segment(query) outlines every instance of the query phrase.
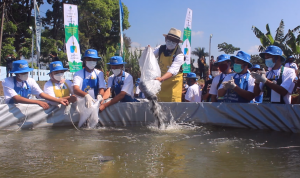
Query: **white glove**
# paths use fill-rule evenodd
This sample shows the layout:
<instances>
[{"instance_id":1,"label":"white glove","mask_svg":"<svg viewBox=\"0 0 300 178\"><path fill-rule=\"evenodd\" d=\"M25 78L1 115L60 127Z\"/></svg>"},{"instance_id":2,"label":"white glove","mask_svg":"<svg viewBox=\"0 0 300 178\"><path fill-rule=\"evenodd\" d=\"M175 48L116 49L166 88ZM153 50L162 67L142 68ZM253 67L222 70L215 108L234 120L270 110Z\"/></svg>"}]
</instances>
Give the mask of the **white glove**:
<instances>
[{"instance_id":1,"label":"white glove","mask_svg":"<svg viewBox=\"0 0 300 178\"><path fill-rule=\"evenodd\" d=\"M97 100L101 102L103 99L102 95L98 94L97 96Z\"/></svg>"},{"instance_id":2,"label":"white glove","mask_svg":"<svg viewBox=\"0 0 300 178\"><path fill-rule=\"evenodd\" d=\"M236 85L234 81L233 77L230 78L232 79L226 82L223 82L222 85L225 90L232 89L233 89L237 86Z\"/></svg>"},{"instance_id":3,"label":"white glove","mask_svg":"<svg viewBox=\"0 0 300 178\"><path fill-rule=\"evenodd\" d=\"M86 95L85 96L85 104L87 108L90 108L91 107L93 103L91 102L95 102L93 98L88 94Z\"/></svg>"},{"instance_id":4,"label":"white glove","mask_svg":"<svg viewBox=\"0 0 300 178\"><path fill-rule=\"evenodd\" d=\"M267 81L265 69L261 70L263 71L255 72L251 72L251 76L255 79L255 83L259 83L262 82L263 84Z\"/></svg>"}]
</instances>

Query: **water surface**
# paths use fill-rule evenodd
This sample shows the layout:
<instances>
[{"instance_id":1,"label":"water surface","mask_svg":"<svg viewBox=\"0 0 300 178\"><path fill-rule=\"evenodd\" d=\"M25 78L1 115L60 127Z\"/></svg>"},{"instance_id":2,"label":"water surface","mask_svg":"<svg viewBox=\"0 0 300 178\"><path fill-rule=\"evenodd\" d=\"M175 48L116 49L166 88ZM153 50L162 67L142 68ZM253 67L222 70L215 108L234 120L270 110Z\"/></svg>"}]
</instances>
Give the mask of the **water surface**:
<instances>
[{"instance_id":1,"label":"water surface","mask_svg":"<svg viewBox=\"0 0 300 178\"><path fill-rule=\"evenodd\" d=\"M30 130L22 130L18 132L10 131L0 131L0 177L47 177L51 176L62 177L138 177L300 177L300 135L280 132L275 132L241 129L224 128L216 127L178 128L168 129L163 131L151 128L104 128L96 130L89 130L77 131L73 128L53 128Z\"/></svg>"}]
</instances>

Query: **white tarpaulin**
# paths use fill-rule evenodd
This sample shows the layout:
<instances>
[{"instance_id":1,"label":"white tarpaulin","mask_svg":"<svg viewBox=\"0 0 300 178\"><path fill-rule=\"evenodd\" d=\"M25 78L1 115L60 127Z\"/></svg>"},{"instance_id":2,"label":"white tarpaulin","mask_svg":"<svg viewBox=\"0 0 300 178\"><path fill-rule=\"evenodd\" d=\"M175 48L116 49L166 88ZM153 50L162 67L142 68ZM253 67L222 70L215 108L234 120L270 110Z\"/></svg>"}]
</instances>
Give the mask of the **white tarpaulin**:
<instances>
[{"instance_id":1,"label":"white tarpaulin","mask_svg":"<svg viewBox=\"0 0 300 178\"><path fill-rule=\"evenodd\" d=\"M241 128L260 129L278 131L293 132L295 133L300 132L300 105L265 104L243 104L209 103L160 103L167 116L166 123L172 118L177 122L187 122L197 124L206 124ZM12 105L0 104L0 129L18 129L24 121L26 108L28 117L23 127L21 128L31 128L48 127L72 125L69 115L64 115L65 107L52 106L50 109L44 111L42 108L36 105L30 105L24 104ZM131 126L144 126L153 123L155 120L147 102L135 102L133 103L118 103L105 109L102 113L99 114L99 122L100 126L124 127ZM71 107L72 118L76 125L79 120L79 113L75 110L76 104Z\"/></svg>"}]
</instances>

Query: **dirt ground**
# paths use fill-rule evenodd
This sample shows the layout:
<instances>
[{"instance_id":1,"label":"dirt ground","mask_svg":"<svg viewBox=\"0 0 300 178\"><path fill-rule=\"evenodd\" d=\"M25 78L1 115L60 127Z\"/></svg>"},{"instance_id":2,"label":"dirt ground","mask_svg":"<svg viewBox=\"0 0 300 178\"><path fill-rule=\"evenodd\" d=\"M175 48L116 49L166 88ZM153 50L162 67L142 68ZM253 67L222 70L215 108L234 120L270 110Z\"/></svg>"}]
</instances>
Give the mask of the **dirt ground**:
<instances>
[{"instance_id":1,"label":"dirt ground","mask_svg":"<svg viewBox=\"0 0 300 178\"><path fill-rule=\"evenodd\" d=\"M45 81L37 81L38 84L43 91L44 85L46 82L47 81ZM4 96L2 84L2 81L0 81L0 96Z\"/></svg>"}]
</instances>

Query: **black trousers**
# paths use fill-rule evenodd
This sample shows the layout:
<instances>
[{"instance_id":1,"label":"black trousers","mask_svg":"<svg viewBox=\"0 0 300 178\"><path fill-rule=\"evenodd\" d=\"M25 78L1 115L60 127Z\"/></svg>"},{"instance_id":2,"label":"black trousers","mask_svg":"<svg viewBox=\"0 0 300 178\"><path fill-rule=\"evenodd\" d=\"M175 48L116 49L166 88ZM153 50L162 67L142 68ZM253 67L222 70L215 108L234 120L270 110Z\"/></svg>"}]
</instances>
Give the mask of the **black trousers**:
<instances>
[{"instance_id":1,"label":"black trousers","mask_svg":"<svg viewBox=\"0 0 300 178\"><path fill-rule=\"evenodd\" d=\"M6 77L9 77L9 73L10 74L11 77L12 75L12 74L8 72L12 71L11 70L11 68L7 67L6 68L6 73L7 73Z\"/></svg>"},{"instance_id":2,"label":"black trousers","mask_svg":"<svg viewBox=\"0 0 300 178\"><path fill-rule=\"evenodd\" d=\"M204 71L206 70L202 69L199 69L199 73L200 79L204 78L205 77L204 74L205 76Z\"/></svg>"}]
</instances>

